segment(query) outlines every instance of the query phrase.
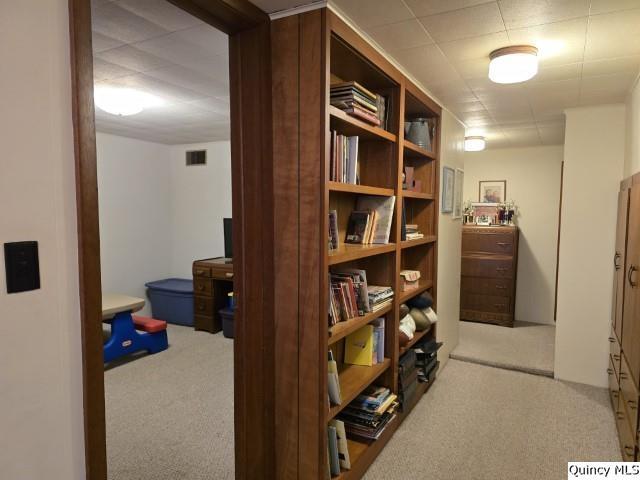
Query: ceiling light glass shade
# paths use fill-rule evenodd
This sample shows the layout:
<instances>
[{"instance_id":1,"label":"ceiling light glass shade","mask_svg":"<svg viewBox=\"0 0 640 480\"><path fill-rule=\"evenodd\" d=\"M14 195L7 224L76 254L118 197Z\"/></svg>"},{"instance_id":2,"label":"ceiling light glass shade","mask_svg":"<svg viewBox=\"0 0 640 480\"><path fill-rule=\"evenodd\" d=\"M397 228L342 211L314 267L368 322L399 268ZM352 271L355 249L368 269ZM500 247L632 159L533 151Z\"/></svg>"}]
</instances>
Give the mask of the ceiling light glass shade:
<instances>
[{"instance_id":1,"label":"ceiling light glass shade","mask_svg":"<svg viewBox=\"0 0 640 480\"><path fill-rule=\"evenodd\" d=\"M538 65L537 48L533 46L511 46L496 50L490 54L489 77L494 83L506 84L517 83L526 81L534 77L538 71Z\"/></svg>"},{"instance_id":2,"label":"ceiling light glass shade","mask_svg":"<svg viewBox=\"0 0 640 480\"><path fill-rule=\"evenodd\" d=\"M485 149L486 143L485 138L481 136L466 136L465 139L465 151L469 151L473 152L477 151L481 151Z\"/></svg>"},{"instance_id":3,"label":"ceiling light glass shade","mask_svg":"<svg viewBox=\"0 0 640 480\"><path fill-rule=\"evenodd\" d=\"M94 101L96 106L107 113L120 116L128 116L138 114L146 108L155 106L159 106L164 103L160 98L148 93L128 88L120 88L103 86L95 87L94 94Z\"/></svg>"}]
</instances>

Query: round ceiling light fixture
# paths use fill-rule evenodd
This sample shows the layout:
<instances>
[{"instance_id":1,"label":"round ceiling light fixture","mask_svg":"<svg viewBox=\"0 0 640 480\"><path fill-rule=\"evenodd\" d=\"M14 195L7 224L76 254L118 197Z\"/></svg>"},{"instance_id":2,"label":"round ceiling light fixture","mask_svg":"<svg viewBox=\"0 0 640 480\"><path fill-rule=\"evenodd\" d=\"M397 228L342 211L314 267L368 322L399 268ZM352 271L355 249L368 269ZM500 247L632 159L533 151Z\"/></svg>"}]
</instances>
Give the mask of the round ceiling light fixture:
<instances>
[{"instance_id":1,"label":"round ceiling light fixture","mask_svg":"<svg viewBox=\"0 0 640 480\"><path fill-rule=\"evenodd\" d=\"M465 139L465 151L474 152L481 151L485 149L486 143L485 137L481 136L466 136Z\"/></svg>"},{"instance_id":2,"label":"round ceiling light fixture","mask_svg":"<svg viewBox=\"0 0 640 480\"><path fill-rule=\"evenodd\" d=\"M489 79L495 83L506 84L517 83L526 81L534 77L538 71L538 50L536 47L527 45L518 45L505 47L494 51L490 54Z\"/></svg>"},{"instance_id":3,"label":"round ceiling light fixture","mask_svg":"<svg viewBox=\"0 0 640 480\"><path fill-rule=\"evenodd\" d=\"M128 116L137 114L141 112L146 108L162 105L164 102L157 96L137 90L128 88L121 88L105 86L97 86L94 91L94 97L95 105L102 110L113 115L122 116Z\"/></svg>"}]
</instances>

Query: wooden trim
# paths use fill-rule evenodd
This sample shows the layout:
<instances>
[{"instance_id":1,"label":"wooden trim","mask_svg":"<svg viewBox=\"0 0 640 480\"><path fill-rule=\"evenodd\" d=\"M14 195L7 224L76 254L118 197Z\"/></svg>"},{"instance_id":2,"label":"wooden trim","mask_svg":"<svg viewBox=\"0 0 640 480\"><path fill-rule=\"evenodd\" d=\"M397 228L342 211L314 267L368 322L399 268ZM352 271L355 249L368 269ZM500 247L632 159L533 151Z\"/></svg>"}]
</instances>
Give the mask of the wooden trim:
<instances>
[{"instance_id":1,"label":"wooden trim","mask_svg":"<svg viewBox=\"0 0 640 480\"><path fill-rule=\"evenodd\" d=\"M564 166L564 161L562 161L561 164L560 192L560 198L558 210L558 227L557 238L556 261L555 283L554 300L554 322L558 321L557 320L558 290L559 280L559 271L560 249L561 230L562 210L563 188Z\"/></svg>"},{"instance_id":2,"label":"wooden trim","mask_svg":"<svg viewBox=\"0 0 640 480\"><path fill-rule=\"evenodd\" d=\"M101 316L100 238L99 233L97 175L93 91L93 62L90 0L69 0L69 16L72 93L72 105L76 183L79 276L79 298L81 317L85 460L86 478L92 480L106 480L107 476L104 390L103 337L101 325L98 320Z\"/></svg>"},{"instance_id":3,"label":"wooden trim","mask_svg":"<svg viewBox=\"0 0 640 480\"><path fill-rule=\"evenodd\" d=\"M253 4L245 0L167 0L176 6L229 35L253 28L269 21L268 15Z\"/></svg>"}]
</instances>

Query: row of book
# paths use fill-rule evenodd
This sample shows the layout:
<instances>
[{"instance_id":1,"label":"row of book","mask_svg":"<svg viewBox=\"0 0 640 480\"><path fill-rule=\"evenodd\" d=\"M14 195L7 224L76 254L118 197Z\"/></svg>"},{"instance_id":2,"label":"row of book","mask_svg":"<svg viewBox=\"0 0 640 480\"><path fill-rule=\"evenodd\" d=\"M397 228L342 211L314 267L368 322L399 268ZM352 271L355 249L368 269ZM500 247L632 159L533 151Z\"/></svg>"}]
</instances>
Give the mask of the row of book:
<instances>
[{"instance_id":1,"label":"row of book","mask_svg":"<svg viewBox=\"0 0 640 480\"><path fill-rule=\"evenodd\" d=\"M346 232L345 243L356 244L387 244L389 241L395 203L395 196L386 197L380 196L363 195L358 197L355 210L351 212L348 223Z\"/></svg>"},{"instance_id":2,"label":"row of book","mask_svg":"<svg viewBox=\"0 0 640 480\"><path fill-rule=\"evenodd\" d=\"M359 184L360 182L358 155L359 136L347 136L339 134L335 131L331 131L331 135L330 176L330 181L353 184Z\"/></svg>"},{"instance_id":3,"label":"row of book","mask_svg":"<svg viewBox=\"0 0 640 480\"><path fill-rule=\"evenodd\" d=\"M395 417L399 404L397 396L387 388L373 385L368 387L347 406L339 413L337 419L344 422L345 432L350 438L367 442L377 440Z\"/></svg>"},{"instance_id":4,"label":"row of book","mask_svg":"<svg viewBox=\"0 0 640 480\"><path fill-rule=\"evenodd\" d=\"M329 308L329 322L331 326L339 322L349 320L368 313L377 311L389 304L393 298L393 289L389 286L368 285L365 270L351 268L347 269L334 269L329 276L330 303Z\"/></svg>"},{"instance_id":5,"label":"row of book","mask_svg":"<svg viewBox=\"0 0 640 480\"><path fill-rule=\"evenodd\" d=\"M372 92L354 81L331 84L330 91L330 101L331 105L358 119L375 126L379 126L386 129L388 122L388 109L386 97Z\"/></svg>"}]
</instances>

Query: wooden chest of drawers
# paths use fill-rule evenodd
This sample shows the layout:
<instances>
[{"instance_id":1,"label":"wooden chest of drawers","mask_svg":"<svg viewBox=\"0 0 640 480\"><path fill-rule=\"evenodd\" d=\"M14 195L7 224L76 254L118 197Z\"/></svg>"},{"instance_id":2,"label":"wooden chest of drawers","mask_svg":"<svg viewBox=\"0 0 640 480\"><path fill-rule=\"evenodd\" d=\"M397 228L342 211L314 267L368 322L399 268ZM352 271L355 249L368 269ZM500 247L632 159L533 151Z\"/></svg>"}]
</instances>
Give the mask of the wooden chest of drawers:
<instances>
[{"instance_id":1,"label":"wooden chest of drawers","mask_svg":"<svg viewBox=\"0 0 640 480\"><path fill-rule=\"evenodd\" d=\"M228 293L233 291L233 267L229 260L224 258L214 258L210 259L198 260L193 263L194 303L194 329L203 330L213 333L220 331L222 327L219 311L227 305Z\"/></svg>"},{"instance_id":2,"label":"wooden chest of drawers","mask_svg":"<svg viewBox=\"0 0 640 480\"><path fill-rule=\"evenodd\" d=\"M515 308L518 240L519 231L517 227L495 226L496 227L464 226L462 234L461 297L461 319L513 327Z\"/></svg>"}]
</instances>

